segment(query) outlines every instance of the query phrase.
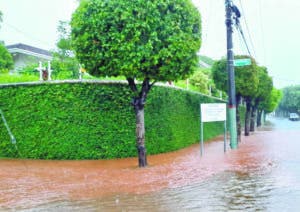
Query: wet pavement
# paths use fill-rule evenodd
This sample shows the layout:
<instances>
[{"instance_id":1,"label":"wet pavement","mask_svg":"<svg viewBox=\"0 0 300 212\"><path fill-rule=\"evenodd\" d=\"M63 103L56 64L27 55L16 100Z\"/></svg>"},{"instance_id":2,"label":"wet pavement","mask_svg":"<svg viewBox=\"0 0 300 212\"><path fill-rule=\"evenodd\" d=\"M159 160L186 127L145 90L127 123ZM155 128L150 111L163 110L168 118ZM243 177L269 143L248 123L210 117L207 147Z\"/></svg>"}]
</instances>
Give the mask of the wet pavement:
<instances>
[{"instance_id":1,"label":"wet pavement","mask_svg":"<svg viewBox=\"0 0 300 212\"><path fill-rule=\"evenodd\" d=\"M224 155L222 137L216 139L205 144L204 156L200 158L200 150L198 144L182 150L166 154L155 155L148 158L150 166L143 169L137 168L137 158L115 160L83 161L52 161L30 160L0 160L0 211L113 211L228 211L232 210L243 211L300 211L300 141L300 122L293 122L286 119L280 119L269 118L272 124L256 132L248 137L243 137L238 150L229 150Z\"/></svg>"}]
</instances>

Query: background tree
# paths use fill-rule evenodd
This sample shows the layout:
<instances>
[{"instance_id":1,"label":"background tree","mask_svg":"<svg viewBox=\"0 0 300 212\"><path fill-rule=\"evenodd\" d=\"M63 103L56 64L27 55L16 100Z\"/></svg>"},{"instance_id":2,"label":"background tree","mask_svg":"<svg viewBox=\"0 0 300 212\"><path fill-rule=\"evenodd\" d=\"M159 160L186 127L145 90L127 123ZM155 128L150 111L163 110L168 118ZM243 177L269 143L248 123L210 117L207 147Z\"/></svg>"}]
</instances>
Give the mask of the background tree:
<instances>
[{"instance_id":1,"label":"background tree","mask_svg":"<svg viewBox=\"0 0 300 212\"><path fill-rule=\"evenodd\" d=\"M205 94L210 94L209 91L209 86L211 86L211 83L209 75L209 70L200 68L198 68L195 72L189 79L190 84L194 86L197 90L198 91Z\"/></svg>"},{"instance_id":2,"label":"background tree","mask_svg":"<svg viewBox=\"0 0 300 212\"><path fill-rule=\"evenodd\" d=\"M246 103L245 128L246 130L246 124L248 129L249 129L250 110L252 98L255 96L257 89L259 80L257 74L256 63L254 59L248 56L244 56L240 55L241 56L235 56L235 59L244 58L250 58L252 62L250 66L235 67L235 79L236 91L237 113L237 124L238 134L239 140L241 135L241 126L239 114L239 106L241 102L242 97L245 99ZM227 62L225 58L215 62L212 68L213 78L217 88L218 89L222 90L227 92L228 88Z\"/></svg>"},{"instance_id":3,"label":"background tree","mask_svg":"<svg viewBox=\"0 0 300 212\"><path fill-rule=\"evenodd\" d=\"M189 79L190 84L194 87L193 88L192 90L195 90L204 94L220 97L220 90L217 89L213 79L212 76L212 72L210 68L203 68L199 67ZM227 95L225 94L221 94L225 96Z\"/></svg>"},{"instance_id":4,"label":"background tree","mask_svg":"<svg viewBox=\"0 0 300 212\"><path fill-rule=\"evenodd\" d=\"M3 42L1 40L0 42L0 73L5 73L9 71L9 70L13 68L14 64L13 59L11 55L6 48ZM1 24L3 20L2 17L3 15L1 11L0 12L0 27L1 29Z\"/></svg>"},{"instance_id":5,"label":"background tree","mask_svg":"<svg viewBox=\"0 0 300 212\"><path fill-rule=\"evenodd\" d=\"M223 59L214 62L214 63L212 67L212 76L215 84L217 88L218 89L223 91L227 93L228 91L228 78L227 67L227 63L226 59L223 58Z\"/></svg>"},{"instance_id":6,"label":"background tree","mask_svg":"<svg viewBox=\"0 0 300 212\"><path fill-rule=\"evenodd\" d=\"M0 43L0 72L2 73L6 73L11 69L13 68L14 64L13 59L11 55L3 44Z\"/></svg>"},{"instance_id":7,"label":"background tree","mask_svg":"<svg viewBox=\"0 0 300 212\"><path fill-rule=\"evenodd\" d=\"M260 103L258 107L257 125L260 126L261 126L262 115L264 111L264 114L270 113L274 111L278 106L281 100L283 95L281 91L273 87L273 88L270 95L262 101ZM265 120L265 117L264 118Z\"/></svg>"},{"instance_id":8,"label":"background tree","mask_svg":"<svg viewBox=\"0 0 300 212\"><path fill-rule=\"evenodd\" d=\"M264 108L264 109L266 113L270 113L274 111L278 106L283 96L282 91L275 88L273 88L271 93L270 98L267 99L266 103L267 103L265 107Z\"/></svg>"},{"instance_id":9,"label":"background tree","mask_svg":"<svg viewBox=\"0 0 300 212\"><path fill-rule=\"evenodd\" d=\"M57 45L57 50L53 52L52 69L54 70L53 74L55 79L56 78L63 79L78 78L79 72L79 64L74 54L71 43L71 34L70 23L66 21L60 21L57 30L59 34L59 39L56 45Z\"/></svg>"},{"instance_id":10,"label":"background tree","mask_svg":"<svg viewBox=\"0 0 300 212\"><path fill-rule=\"evenodd\" d=\"M258 106L261 101L263 101L270 96L273 88L273 82L272 78L268 75L267 68L265 67L258 66L257 68L258 72L259 82L258 86L257 93L252 103L251 116L250 130L252 133L255 129L255 124L257 121L257 112Z\"/></svg>"},{"instance_id":11,"label":"background tree","mask_svg":"<svg viewBox=\"0 0 300 212\"><path fill-rule=\"evenodd\" d=\"M90 74L96 76L125 76L133 93L133 98L132 103L136 116L136 127L137 147L140 167L147 165L145 142L144 111L144 107L148 93L155 82L160 81L174 81L185 78L194 71L198 63L198 58L196 54L200 47L201 40L200 23L200 16L198 11L190 0L175 0L171 1L161 0L154 1L146 0L113 0L107 1L91 0L89 1L81 1L79 6L73 15L71 23L72 29L72 39L77 58L85 67ZM135 78L142 81L141 86L137 85Z\"/></svg>"},{"instance_id":12,"label":"background tree","mask_svg":"<svg viewBox=\"0 0 300 212\"><path fill-rule=\"evenodd\" d=\"M279 108L279 109L288 113L294 112L295 113L299 113L300 111L300 86L291 86L283 88L282 93L283 91L283 97L280 103Z\"/></svg>"}]
</instances>

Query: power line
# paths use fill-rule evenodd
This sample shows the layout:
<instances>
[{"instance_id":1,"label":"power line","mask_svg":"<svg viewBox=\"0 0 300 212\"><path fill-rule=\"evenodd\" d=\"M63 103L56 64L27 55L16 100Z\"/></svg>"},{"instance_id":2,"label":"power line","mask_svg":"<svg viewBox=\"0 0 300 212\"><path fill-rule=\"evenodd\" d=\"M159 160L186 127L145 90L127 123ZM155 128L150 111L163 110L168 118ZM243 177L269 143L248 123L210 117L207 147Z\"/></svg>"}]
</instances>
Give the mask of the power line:
<instances>
[{"instance_id":1,"label":"power line","mask_svg":"<svg viewBox=\"0 0 300 212\"><path fill-rule=\"evenodd\" d=\"M246 28L250 43L251 44L254 56L256 56L255 49L253 43L252 38L248 25L245 14L244 9L242 3L242 2L243 1L239 0L241 8L243 15L244 18L243 18ZM243 36L244 38L244 35Z\"/></svg>"},{"instance_id":2,"label":"power line","mask_svg":"<svg viewBox=\"0 0 300 212\"><path fill-rule=\"evenodd\" d=\"M241 49L242 52L244 52L240 54L248 55L247 54L249 55L246 45L245 46L244 41L241 34L240 33L236 33L238 34L237 38L238 36L239 45ZM245 51L247 53L244 53Z\"/></svg>"},{"instance_id":3,"label":"power line","mask_svg":"<svg viewBox=\"0 0 300 212\"><path fill-rule=\"evenodd\" d=\"M45 41L39 39L33 36L28 33L25 32L21 30L17 27L9 23L5 22L2 23L7 26L7 27L12 29L17 32L23 35L33 41L41 43L48 46L51 45L51 46L53 45Z\"/></svg>"},{"instance_id":4,"label":"power line","mask_svg":"<svg viewBox=\"0 0 300 212\"><path fill-rule=\"evenodd\" d=\"M251 53L247 42L242 29L240 25L241 24L237 24L236 27L239 32L240 32L240 36L241 35L247 50L248 54L252 57L253 57Z\"/></svg>"},{"instance_id":5,"label":"power line","mask_svg":"<svg viewBox=\"0 0 300 212\"><path fill-rule=\"evenodd\" d=\"M262 44L263 52L263 59L265 65L267 63L266 59L266 55L265 40L263 27L262 10L262 1L259 1L259 7L258 12L259 10L259 15L261 35Z\"/></svg>"},{"instance_id":6,"label":"power line","mask_svg":"<svg viewBox=\"0 0 300 212\"><path fill-rule=\"evenodd\" d=\"M207 40L208 36L209 38L208 34L209 30L210 32L211 27L211 23L212 17L211 19L212 13L212 7L213 9L212 1L210 1L208 7L208 17L206 23L207 21L207 29L205 33L204 34L204 38L202 39L206 40Z\"/></svg>"},{"instance_id":7,"label":"power line","mask_svg":"<svg viewBox=\"0 0 300 212\"><path fill-rule=\"evenodd\" d=\"M232 4L231 9L234 15L233 18L235 22L234 23L236 27L236 28L242 37L245 45L247 49L248 53L252 58L253 56L251 54L247 41L243 32L242 28L240 24L240 20L241 14L237 6L233 5Z\"/></svg>"}]
</instances>

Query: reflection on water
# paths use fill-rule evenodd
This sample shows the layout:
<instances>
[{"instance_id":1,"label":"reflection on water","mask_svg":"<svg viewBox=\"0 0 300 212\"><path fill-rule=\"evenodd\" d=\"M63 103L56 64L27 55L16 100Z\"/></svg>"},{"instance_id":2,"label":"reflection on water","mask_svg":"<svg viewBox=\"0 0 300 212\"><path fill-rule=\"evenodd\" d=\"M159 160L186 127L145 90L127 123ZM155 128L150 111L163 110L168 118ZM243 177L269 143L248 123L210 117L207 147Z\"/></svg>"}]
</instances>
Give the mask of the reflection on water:
<instances>
[{"instance_id":1,"label":"reflection on water","mask_svg":"<svg viewBox=\"0 0 300 212\"><path fill-rule=\"evenodd\" d=\"M272 182L267 183L262 183L262 181L255 176L251 176L246 174L234 172L224 172L200 183L195 184L174 189L167 189L163 191L141 196L134 196L128 195L122 196L118 196L118 204L116 204L117 208L122 209L135 210L139 204L139 209L147 210L166 211L177 211L180 209L191 211L198 211L203 209L203 211L212 210L216 211L239 210L252 209L261 210L265 210L268 204L267 200L272 190ZM110 199L104 199L101 206L98 209L106 210L113 209Z\"/></svg>"},{"instance_id":2,"label":"reflection on water","mask_svg":"<svg viewBox=\"0 0 300 212\"><path fill-rule=\"evenodd\" d=\"M167 154L163 154L149 157L150 166L145 169L136 168L136 158L122 160L104 161L52 161L4 160L0 161L0 208L27 211L181 211L226 211L230 210L245 211L300 211L300 153L300 145L299 141L300 131L299 122L271 120L273 122L272 131L268 130L258 131L249 137L245 137L237 150L223 153L221 138L206 144L204 157L199 157L199 144L183 150ZM280 129L283 122L285 127Z\"/></svg>"}]
</instances>

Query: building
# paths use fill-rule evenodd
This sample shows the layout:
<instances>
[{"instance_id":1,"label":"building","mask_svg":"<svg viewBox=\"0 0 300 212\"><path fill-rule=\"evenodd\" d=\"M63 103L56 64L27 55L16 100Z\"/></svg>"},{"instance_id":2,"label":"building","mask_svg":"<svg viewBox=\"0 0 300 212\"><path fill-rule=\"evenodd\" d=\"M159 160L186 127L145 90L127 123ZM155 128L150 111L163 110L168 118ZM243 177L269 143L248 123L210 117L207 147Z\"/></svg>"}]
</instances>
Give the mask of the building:
<instances>
[{"instance_id":1,"label":"building","mask_svg":"<svg viewBox=\"0 0 300 212\"><path fill-rule=\"evenodd\" d=\"M26 66L30 64L36 63L37 67L39 63L39 61L43 62L50 61L52 60L52 56L50 52L46 50L31 46L25 44L19 43L20 44L15 44L6 46L6 47L11 54L12 54L14 62L14 70L10 71L16 72Z\"/></svg>"}]
</instances>

